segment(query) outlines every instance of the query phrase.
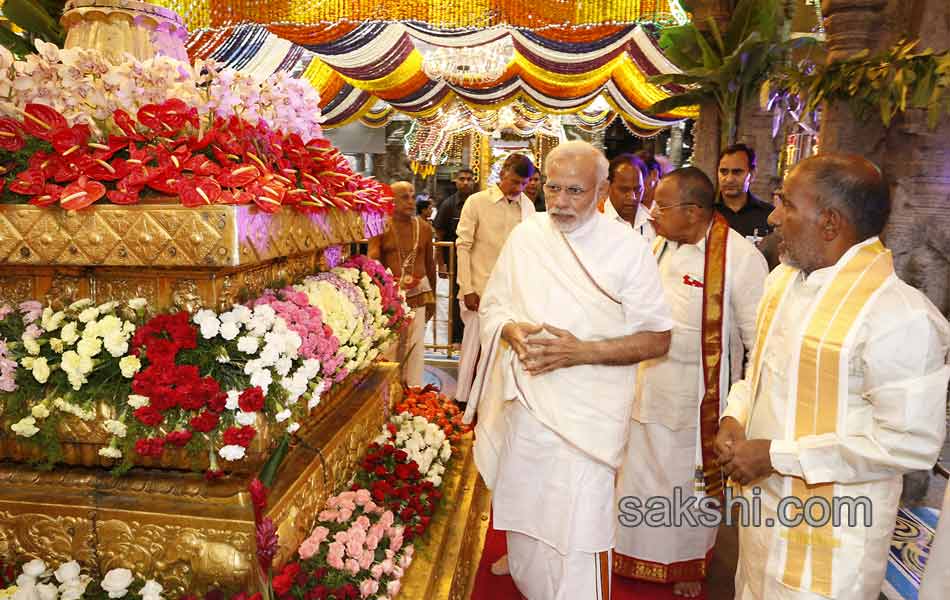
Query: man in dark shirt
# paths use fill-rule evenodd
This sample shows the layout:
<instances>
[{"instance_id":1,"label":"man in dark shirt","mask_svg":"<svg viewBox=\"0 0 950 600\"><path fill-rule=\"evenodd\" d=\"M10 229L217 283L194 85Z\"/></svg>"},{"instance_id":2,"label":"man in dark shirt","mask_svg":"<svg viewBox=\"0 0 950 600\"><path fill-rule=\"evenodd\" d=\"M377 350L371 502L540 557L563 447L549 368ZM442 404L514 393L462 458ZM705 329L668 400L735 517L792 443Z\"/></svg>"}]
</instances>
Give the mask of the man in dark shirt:
<instances>
[{"instance_id":1,"label":"man in dark shirt","mask_svg":"<svg viewBox=\"0 0 950 600\"><path fill-rule=\"evenodd\" d=\"M457 236L456 232L463 207L466 200L474 192L475 184L473 170L466 168L462 168L456 172L454 181L456 188L456 193L446 198L439 206L433 225L438 240L455 243ZM458 303L454 301L454 293L457 289L450 290L449 309L453 322L453 326L451 334L451 343L460 345L463 335L463 325L458 312ZM439 277L444 278L448 277L448 249L444 248L442 253L437 253L437 258Z\"/></svg>"},{"instance_id":2,"label":"man in dark shirt","mask_svg":"<svg viewBox=\"0 0 950 600\"><path fill-rule=\"evenodd\" d=\"M718 166L719 195L715 207L725 218L732 229L747 237L763 238L773 230L766 221L774 206L755 197L748 189L755 175L756 163L755 151L744 144L739 143L725 148L720 155Z\"/></svg>"}]
</instances>

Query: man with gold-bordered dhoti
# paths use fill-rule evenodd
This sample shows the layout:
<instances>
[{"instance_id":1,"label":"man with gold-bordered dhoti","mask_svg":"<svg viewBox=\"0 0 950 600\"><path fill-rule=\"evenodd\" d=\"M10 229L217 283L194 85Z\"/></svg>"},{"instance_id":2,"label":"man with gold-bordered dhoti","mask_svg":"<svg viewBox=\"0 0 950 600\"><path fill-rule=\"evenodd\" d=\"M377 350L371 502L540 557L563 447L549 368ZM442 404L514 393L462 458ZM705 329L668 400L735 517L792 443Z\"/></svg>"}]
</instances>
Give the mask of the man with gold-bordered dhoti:
<instances>
[{"instance_id":1,"label":"man with gold-bordered dhoti","mask_svg":"<svg viewBox=\"0 0 950 600\"><path fill-rule=\"evenodd\" d=\"M904 472L932 467L946 434L945 404L948 378L947 354L950 331L947 321L922 293L903 282L895 273L890 252L878 238L890 213L889 190L879 171L865 159L852 155L822 154L799 163L785 181L777 207L768 220L780 231L782 264L770 275L757 316L756 339L746 378L731 389L716 445L724 471L747 497L760 496L762 508L758 523L740 527L736 597L740 599L785 600L796 599L877 600L884 578ZM842 508L848 497L856 499L851 508ZM837 516L843 521L837 524L827 520ZM808 506L808 521L801 507Z\"/></svg>"},{"instance_id":2,"label":"man with gold-bordered dhoti","mask_svg":"<svg viewBox=\"0 0 950 600\"><path fill-rule=\"evenodd\" d=\"M718 500L723 490L723 480L714 449L721 407L731 382L741 377L743 359L754 338L756 309L768 271L766 261L754 245L737 232L714 210L715 190L707 175L693 166L671 172L660 181L654 194L653 224L659 236L653 245L666 297L671 306L674 321L669 354L640 363L629 443L617 485L618 510L632 498L644 504L652 497L671 499L695 497L694 508L705 495ZM675 596L698 597L706 574L707 558L715 542L717 527L702 523L696 510L687 519L659 527L641 523L635 526L621 518L612 565L614 573L631 578L674 585Z\"/></svg>"}]
</instances>

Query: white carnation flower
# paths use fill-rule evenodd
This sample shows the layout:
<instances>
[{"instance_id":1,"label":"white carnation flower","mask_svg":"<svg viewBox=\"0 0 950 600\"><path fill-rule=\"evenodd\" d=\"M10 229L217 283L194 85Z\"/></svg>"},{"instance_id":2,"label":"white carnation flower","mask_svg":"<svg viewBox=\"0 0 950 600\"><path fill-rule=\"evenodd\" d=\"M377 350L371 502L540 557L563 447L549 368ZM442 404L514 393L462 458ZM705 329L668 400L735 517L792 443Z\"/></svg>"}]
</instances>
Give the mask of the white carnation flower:
<instances>
[{"instance_id":1,"label":"white carnation flower","mask_svg":"<svg viewBox=\"0 0 950 600\"><path fill-rule=\"evenodd\" d=\"M92 305L93 301L88 298L83 298L71 304L68 309L72 311L79 311L83 309Z\"/></svg>"},{"instance_id":2,"label":"white carnation flower","mask_svg":"<svg viewBox=\"0 0 950 600\"><path fill-rule=\"evenodd\" d=\"M238 350L246 354L252 355L257 353L259 342L258 338L251 336L244 336L238 339Z\"/></svg>"},{"instance_id":3,"label":"white carnation flower","mask_svg":"<svg viewBox=\"0 0 950 600\"><path fill-rule=\"evenodd\" d=\"M228 341L235 339L240 332L240 326L236 323L232 321L226 321L221 324L219 331L220 336L224 339Z\"/></svg>"},{"instance_id":4,"label":"white carnation flower","mask_svg":"<svg viewBox=\"0 0 950 600\"><path fill-rule=\"evenodd\" d=\"M65 583L78 578L80 574L80 565L75 561L71 561L61 565L54 573L57 580L61 583Z\"/></svg>"},{"instance_id":5,"label":"white carnation flower","mask_svg":"<svg viewBox=\"0 0 950 600\"><path fill-rule=\"evenodd\" d=\"M115 301L109 301L98 306L98 311L99 309L100 314L106 314L112 312L119 303Z\"/></svg>"},{"instance_id":6,"label":"white carnation flower","mask_svg":"<svg viewBox=\"0 0 950 600\"><path fill-rule=\"evenodd\" d=\"M237 411L235 414L235 422L242 426L253 426L257 419L257 412L251 412Z\"/></svg>"},{"instance_id":7,"label":"white carnation flower","mask_svg":"<svg viewBox=\"0 0 950 600\"><path fill-rule=\"evenodd\" d=\"M239 399L241 392L234 390L229 390L227 393L226 409L233 411L239 409Z\"/></svg>"},{"instance_id":8,"label":"white carnation flower","mask_svg":"<svg viewBox=\"0 0 950 600\"><path fill-rule=\"evenodd\" d=\"M299 430L300 428L300 424L296 422L292 422L287 428L287 432L291 434L292 434Z\"/></svg>"},{"instance_id":9,"label":"white carnation flower","mask_svg":"<svg viewBox=\"0 0 950 600\"><path fill-rule=\"evenodd\" d=\"M98 308L94 307L90 307L80 312L78 316L78 320L83 323L88 323L95 320L99 317L99 312Z\"/></svg>"},{"instance_id":10,"label":"white carnation flower","mask_svg":"<svg viewBox=\"0 0 950 600\"><path fill-rule=\"evenodd\" d=\"M218 454L224 459L230 461L236 461L245 457L246 450L243 446L237 445L226 445L219 449Z\"/></svg>"},{"instance_id":11,"label":"white carnation flower","mask_svg":"<svg viewBox=\"0 0 950 600\"><path fill-rule=\"evenodd\" d=\"M100 584L104 592L108 592L109 598L115 599L124 597L128 593L128 588L133 581L133 576L130 570L121 568L108 571Z\"/></svg>"},{"instance_id":12,"label":"white carnation flower","mask_svg":"<svg viewBox=\"0 0 950 600\"><path fill-rule=\"evenodd\" d=\"M217 336L220 329L220 323L215 316L212 318L208 318L201 322L200 327L201 334L204 339L211 339Z\"/></svg>"},{"instance_id":13,"label":"white carnation flower","mask_svg":"<svg viewBox=\"0 0 950 600\"><path fill-rule=\"evenodd\" d=\"M109 433L119 438L124 438L127 433L127 428L125 424L120 421L110 419L105 421L103 424L104 429Z\"/></svg>"},{"instance_id":14,"label":"white carnation flower","mask_svg":"<svg viewBox=\"0 0 950 600\"><path fill-rule=\"evenodd\" d=\"M288 420L291 416L291 411L287 409L279 412L275 415L275 420L279 423Z\"/></svg>"},{"instance_id":15,"label":"white carnation flower","mask_svg":"<svg viewBox=\"0 0 950 600\"><path fill-rule=\"evenodd\" d=\"M76 342L79 338L76 322L71 321L65 325L60 333L60 336L64 344L70 345Z\"/></svg>"},{"instance_id":16,"label":"white carnation flower","mask_svg":"<svg viewBox=\"0 0 950 600\"><path fill-rule=\"evenodd\" d=\"M22 570L23 574L33 578L38 578L46 572L46 566L45 562L39 559L34 559L23 565Z\"/></svg>"},{"instance_id":17,"label":"white carnation flower","mask_svg":"<svg viewBox=\"0 0 950 600\"><path fill-rule=\"evenodd\" d=\"M161 593L164 587L154 580L148 580L140 592L143 600L162 600Z\"/></svg>"},{"instance_id":18,"label":"white carnation flower","mask_svg":"<svg viewBox=\"0 0 950 600\"><path fill-rule=\"evenodd\" d=\"M47 418L50 414L49 410L45 404L39 404L32 407L31 412L32 415L35 419L40 420Z\"/></svg>"},{"instance_id":19,"label":"white carnation flower","mask_svg":"<svg viewBox=\"0 0 950 600\"><path fill-rule=\"evenodd\" d=\"M134 377L136 373L138 373L141 368L141 361L137 356L131 355L122 357L119 362L119 366L123 377L130 379Z\"/></svg>"},{"instance_id":20,"label":"white carnation flower","mask_svg":"<svg viewBox=\"0 0 950 600\"><path fill-rule=\"evenodd\" d=\"M145 308L147 304L147 300L144 298L135 298L129 300L127 304L132 309L137 311Z\"/></svg>"},{"instance_id":21,"label":"white carnation flower","mask_svg":"<svg viewBox=\"0 0 950 600\"><path fill-rule=\"evenodd\" d=\"M149 404L149 398L145 396L134 394L130 394L127 399L127 403L131 408L136 409L140 408Z\"/></svg>"},{"instance_id":22,"label":"white carnation flower","mask_svg":"<svg viewBox=\"0 0 950 600\"><path fill-rule=\"evenodd\" d=\"M34 360L32 368L32 373L37 382L42 384L47 382L51 371L49 366L45 357L39 357Z\"/></svg>"},{"instance_id":23,"label":"white carnation flower","mask_svg":"<svg viewBox=\"0 0 950 600\"><path fill-rule=\"evenodd\" d=\"M39 429L35 426L36 420L34 417L30 416L31 417L26 417L11 426L11 429L19 436L28 438L38 433Z\"/></svg>"},{"instance_id":24,"label":"white carnation flower","mask_svg":"<svg viewBox=\"0 0 950 600\"><path fill-rule=\"evenodd\" d=\"M122 457L122 453L120 449L112 447L106 447L99 449L98 454L103 457L108 458L114 459L118 459Z\"/></svg>"}]
</instances>

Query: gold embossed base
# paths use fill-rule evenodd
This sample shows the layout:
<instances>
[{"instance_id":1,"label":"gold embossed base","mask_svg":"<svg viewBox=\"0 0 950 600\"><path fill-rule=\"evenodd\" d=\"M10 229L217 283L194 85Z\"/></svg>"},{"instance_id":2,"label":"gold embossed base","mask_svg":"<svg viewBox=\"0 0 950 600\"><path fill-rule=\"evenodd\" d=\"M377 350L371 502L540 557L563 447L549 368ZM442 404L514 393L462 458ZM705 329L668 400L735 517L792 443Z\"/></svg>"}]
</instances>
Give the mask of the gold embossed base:
<instances>
[{"instance_id":1,"label":"gold embossed base","mask_svg":"<svg viewBox=\"0 0 950 600\"><path fill-rule=\"evenodd\" d=\"M74 558L98 575L118 566L128 568L140 576L159 580L170 598L187 591L200 593L212 587L254 588L257 584L252 567L254 558L254 525L246 477L230 476L209 484L198 474L135 468L124 478L114 478L102 469L64 468L45 473L20 464L0 463L0 558L26 560L39 557L53 566ZM316 516L328 497L343 488L353 475L369 443L377 436L400 392L397 364L381 363L318 423L305 423L298 435L301 441L292 448L282 466L270 496L268 514L276 523L281 543L276 563L285 562L309 533Z\"/></svg>"},{"instance_id":2,"label":"gold embossed base","mask_svg":"<svg viewBox=\"0 0 950 600\"><path fill-rule=\"evenodd\" d=\"M269 215L252 206L211 206L204 208L188 208L177 204L177 200L160 199L133 206L101 205L74 212L23 205L0 205L0 302L18 302L32 298L61 304L86 296L98 302L145 297L154 308L195 310L202 307L223 308L238 300L242 292L254 295L276 280L292 281L328 267L322 260L322 249L363 239L366 225L360 213L333 209L317 214L304 214L288 209Z\"/></svg>"},{"instance_id":3,"label":"gold embossed base","mask_svg":"<svg viewBox=\"0 0 950 600\"><path fill-rule=\"evenodd\" d=\"M398 600L464 600L471 596L489 524L490 494L478 473L473 456L473 434L468 433L455 451L452 462L443 479L443 500L432 521L424 541L416 544L414 560L404 576Z\"/></svg>"}]
</instances>

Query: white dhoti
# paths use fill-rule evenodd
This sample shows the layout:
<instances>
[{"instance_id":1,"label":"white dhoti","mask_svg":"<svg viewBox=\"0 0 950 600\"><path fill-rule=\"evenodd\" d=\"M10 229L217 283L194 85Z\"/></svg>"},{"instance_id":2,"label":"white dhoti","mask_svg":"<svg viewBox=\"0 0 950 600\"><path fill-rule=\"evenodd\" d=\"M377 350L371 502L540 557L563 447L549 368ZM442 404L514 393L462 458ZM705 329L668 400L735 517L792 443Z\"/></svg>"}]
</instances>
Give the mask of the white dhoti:
<instances>
[{"instance_id":1,"label":"white dhoti","mask_svg":"<svg viewBox=\"0 0 950 600\"><path fill-rule=\"evenodd\" d=\"M426 306L420 306L411 311L412 321L407 331L404 356L400 357L404 363L404 379L407 386L422 386L424 374L424 361L425 345L424 340L426 317Z\"/></svg>"},{"instance_id":2,"label":"white dhoti","mask_svg":"<svg viewBox=\"0 0 950 600\"><path fill-rule=\"evenodd\" d=\"M530 600L577 599L607 598L597 583L600 577L595 567L612 545L614 528L612 494L615 478L614 468L590 458L540 422L520 403L512 402L505 414L506 434L498 463L498 473L493 496L493 515L495 528L509 532L509 563L512 575L520 591ZM609 561L606 565L609 580Z\"/></svg>"},{"instance_id":3,"label":"white dhoti","mask_svg":"<svg viewBox=\"0 0 950 600\"><path fill-rule=\"evenodd\" d=\"M685 516L673 527L657 527L644 524L634 527L625 527L621 521L613 559L614 571L623 576L662 583L705 580L708 555L715 543L717 528L700 525L698 510L693 510L692 514L695 524ZM680 489L678 496L685 500L694 495L695 474L696 428L673 430L661 424L644 423L634 420L631 427L630 440L624 465L618 476L617 490L618 502L622 505L625 498L637 498L642 507L653 496L673 501L675 490ZM649 465L662 465L664 468L645 468Z\"/></svg>"},{"instance_id":4,"label":"white dhoti","mask_svg":"<svg viewBox=\"0 0 950 600\"><path fill-rule=\"evenodd\" d=\"M479 359L481 347L480 334L480 323L478 311L470 311L460 299L459 304L459 314L465 326L463 336L458 372L456 398L460 402L468 402Z\"/></svg>"},{"instance_id":5,"label":"white dhoti","mask_svg":"<svg viewBox=\"0 0 950 600\"><path fill-rule=\"evenodd\" d=\"M606 600L610 599L610 551L596 553L570 552L565 556L543 542L526 535L509 531L507 537L510 571L521 593L528 599L561 600L587 599Z\"/></svg>"}]
</instances>

